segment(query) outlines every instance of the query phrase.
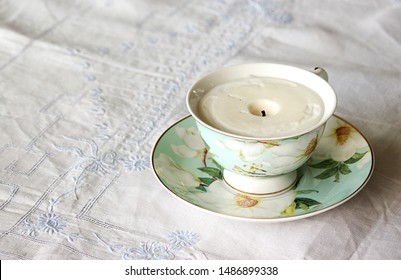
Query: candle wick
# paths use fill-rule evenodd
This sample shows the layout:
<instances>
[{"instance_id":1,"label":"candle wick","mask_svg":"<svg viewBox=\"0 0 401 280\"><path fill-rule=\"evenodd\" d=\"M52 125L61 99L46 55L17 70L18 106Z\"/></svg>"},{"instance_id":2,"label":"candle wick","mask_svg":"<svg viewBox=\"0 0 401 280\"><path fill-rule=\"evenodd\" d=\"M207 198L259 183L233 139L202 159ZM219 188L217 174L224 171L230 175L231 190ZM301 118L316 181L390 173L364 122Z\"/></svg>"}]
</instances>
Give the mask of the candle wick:
<instances>
[{"instance_id":1,"label":"candle wick","mask_svg":"<svg viewBox=\"0 0 401 280\"><path fill-rule=\"evenodd\" d=\"M262 113L262 117L266 117L266 113L265 110L262 110L261 113Z\"/></svg>"}]
</instances>

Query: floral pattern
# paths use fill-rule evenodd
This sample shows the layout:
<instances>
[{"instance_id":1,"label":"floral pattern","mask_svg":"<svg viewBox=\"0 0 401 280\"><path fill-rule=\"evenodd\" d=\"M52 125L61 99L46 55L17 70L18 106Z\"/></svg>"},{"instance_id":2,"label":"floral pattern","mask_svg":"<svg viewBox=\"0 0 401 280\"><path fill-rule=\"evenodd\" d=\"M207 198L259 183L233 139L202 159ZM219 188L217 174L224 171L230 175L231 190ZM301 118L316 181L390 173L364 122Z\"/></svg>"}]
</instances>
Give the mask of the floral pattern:
<instances>
[{"instance_id":1,"label":"floral pattern","mask_svg":"<svg viewBox=\"0 0 401 280\"><path fill-rule=\"evenodd\" d=\"M70 152L79 157L73 166L74 174L71 178L73 182L72 189L64 193L55 198L51 198L49 201L50 204L49 209L50 212L54 211L54 207L63 201L65 197L74 194L75 198L79 200L78 191L88 185L86 182L88 175L103 176L112 173L118 173L122 165L127 172L139 172L147 169L150 165L150 161L148 157L137 155L118 155L115 151L111 150L101 151L97 143L91 139L66 136L63 137L67 140L76 143L76 145L64 146L58 145L54 145L58 150ZM84 153L83 146L86 148Z\"/></svg>"},{"instance_id":2,"label":"floral pattern","mask_svg":"<svg viewBox=\"0 0 401 280\"><path fill-rule=\"evenodd\" d=\"M27 235L33 237L37 236L38 232L37 234L36 228L33 221L30 217L26 217L19 226L19 230L22 234Z\"/></svg>"},{"instance_id":3,"label":"floral pattern","mask_svg":"<svg viewBox=\"0 0 401 280\"><path fill-rule=\"evenodd\" d=\"M233 170L237 172L245 175L260 176L264 176L264 175L266 171L264 168L265 167L261 164L254 164L254 163L250 165L246 165L246 164L241 166L235 165L233 169Z\"/></svg>"},{"instance_id":4,"label":"floral pattern","mask_svg":"<svg viewBox=\"0 0 401 280\"><path fill-rule=\"evenodd\" d=\"M176 249L187 247L191 247L196 244L199 240L200 239L198 234L192 232L181 230L177 230L179 231L172 232L167 236L168 240L171 245L173 245L173 248L178 248Z\"/></svg>"},{"instance_id":5,"label":"floral pattern","mask_svg":"<svg viewBox=\"0 0 401 280\"><path fill-rule=\"evenodd\" d=\"M104 152L100 152L98 146L94 140L83 138L78 138L65 136L64 138L70 140L75 141L86 144L90 148L88 154L85 154L79 147L75 146L63 146L55 145L56 149L70 151L74 153L79 157L79 161L74 165L75 170L100 174L98 175L103 175L116 168L117 160L117 154L113 151L109 150Z\"/></svg>"},{"instance_id":6,"label":"floral pattern","mask_svg":"<svg viewBox=\"0 0 401 280\"><path fill-rule=\"evenodd\" d=\"M248 162L252 161L260 157L264 152L266 148L264 144L257 141L252 141L248 142L233 140L229 139L231 140L221 141L222 146L230 150L238 152L240 154L240 158L245 161Z\"/></svg>"},{"instance_id":7,"label":"floral pattern","mask_svg":"<svg viewBox=\"0 0 401 280\"><path fill-rule=\"evenodd\" d=\"M120 255L122 259L129 260L171 260L176 259L178 254L182 260L182 258L187 259L191 259L206 258L206 256L201 252L195 249L194 246L201 240L198 234L185 230L177 230L168 234L166 240L150 240L142 241L136 246L131 247L123 244L117 244L102 238L99 234L95 234L97 240L91 240L101 245L106 246L110 252Z\"/></svg>"},{"instance_id":8,"label":"floral pattern","mask_svg":"<svg viewBox=\"0 0 401 280\"><path fill-rule=\"evenodd\" d=\"M185 143L183 145L179 145L171 144L172 150L178 155L185 158L193 158L195 157L202 158L206 147L199 133L196 128L192 127L187 129L180 127L176 127L175 129L178 137Z\"/></svg>"},{"instance_id":9,"label":"floral pattern","mask_svg":"<svg viewBox=\"0 0 401 280\"><path fill-rule=\"evenodd\" d=\"M47 212L39 215L39 216L36 220L29 216L22 221L19 226L19 232L25 235L32 237L37 237L43 234L49 236L59 236L65 238L68 242L73 242L81 236L77 233L69 233L64 230L67 228L67 222L66 218L53 212Z\"/></svg>"},{"instance_id":10,"label":"floral pattern","mask_svg":"<svg viewBox=\"0 0 401 280\"><path fill-rule=\"evenodd\" d=\"M94 234L95 238L91 238L85 237L78 233L68 233L64 231L67 227L67 222L65 218L53 212L41 213L36 220L29 217L25 218L19 226L20 233L32 237L38 237L42 234L49 236L59 236L65 238L70 242L74 242L79 239L91 244L95 244L101 247L106 247L112 253L120 255L121 258L127 260L171 260L176 259L178 255L182 258L188 259L207 258L204 254L193 247L200 241L200 236L196 233L186 230L179 230L168 233L164 241L158 240L148 240L139 242L136 246L129 246L112 242L103 238L97 233Z\"/></svg>"},{"instance_id":11,"label":"floral pattern","mask_svg":"<svg viewBox=\"0 0 401 280\"><path fill-rule=\"evenodd\" d=\"M38 229L49 234L52 234L62 232L63 230L66 226L66 224L64 220L61 216L59 216L54 213L46 213L41 215L40 216L37 223L37 225Z\"/></svg>"},{"instance_id":12,"label":"floral pattern","mask_svg":"<svg viewBox=\"0 0 401 280\"><path fill-rule=\"evenodd\" d=\"M314 178L323 180L334 177L334 182L340 183L340 177L350 174L352 171L350 166L356 163L356 168L359 169L363 168L364 164L370 162L372 156L370 151L357 152L366 147L366 141L358 131L349 124L340 119L336 119L328 122L325 132L317 149L315 159L326 158L325 160L315 163L309 165L313 168L323 170Z\"/></svg>"},{"instance_id":13,"label":"floral pattern","mask_svg":"<svg viewBox=\"0 0 401 280\"><path fill-rule=\"evenodd\" d=\"M170 260L174 259L174 255L167 246L159 244L156 240L152 242L145 242L141 243L139 247L130 249L123 254L123 259L128 260Z\"/></svg>"},{"instance_id":14,"label":"floral pattern","mask_svg":"<svg viewBox=\"0 0 401 280\"><path fill-rule=\"evenodd\" d=\"M207 152L202 152L203 157L198 159L203 166L197 168L201 173L197 175L185 169L173 159L162 152L155 161L155 169L162 179L166 181L173 186L173 189L179 196L184 197L196 204L200 204L194 197L204 201L208 201L218 211L224 213L229 213L238 216L258 216L269 217L288 216L293 214L296 209L300 209L306 211L320 204L319 202L311 199L299 198L295 189L274 197L274 199L262 197L257 197L239 194L234 194L226 189L222 180L223 169ZM309 135L300 141L305 142L305 149L301 150L294 148L293 157L300 157L309 156L310 149L314 149L317 141L317 135L311 136ZM263 165L252 165L236 166L237 170L248 175L257 175L261 170L263 175ZM175 131L179 139L185 142L183 135L189 131L193 135L198 135L193 127L186 129L176 126ZM174 147L178 146L171 145L172 150L177 156L182 157L182 152ZM181 233L177 233L174 235L182 244L182 236L186 236ZM201 149L207 149L206 145L198 143L197 147ZM240 142L236 143L233 141L228 144L233 148L237 144L241 145ZM259 144L265 147L266 143L263 144L254 142L254 148ZM214 201L214 197L219 199ZM208 162L212 162L208 166Z\"/></svg>"},{"instance_id":15,"label":"floral pattern","mask_svg":"<svg viewBox=\"0 0 401 280\"><path fill-rule=\"evenodd\" d=\"M266 166L274 168L276 174L280 174L286 171L288 166L292 166L297 163L298 168L305 162L303 160L308 158L315 149L317 145L318 141L318 134L310 133L299 138L296 143L290 143L283 146L277 147L273 147L269 150L273 156L263 159L262 162Z\"/></svg>"},{"instance_id":16,"label":"floral pattern","mask_svg":"<svg viewBox=\"0 0 401 280\"><path fill-rule=\"evenodd\" d=\"M152 138L176 108L183 89L193 77L218 65L235 55L246 45L262 21L280 22L276 16L284 14L279 5L261 10L259 2L237 1L226 3L215 1L206 1L184 6L171 3L169 9L179 11L170 15L160 13L161 18L169 18L168 25L164 24L165 30L158 30L160 18L150 17L145 26L124 26L135 29L132 37L107 31L110 24L98 25L97 20L102 14L119 15L123 6L113 5L113 0L86 2L82 5L71 5L61 13L59 19L45 26L35 22L34 34L42 34L37 39L53 42L56 50L53 63L38 59L35 52L29 52L26 66L38 75L31 80L42 81L40 73L53 75L61 69L68 87L61 86L58 79L46 81L49 92L38 87L33 89L40 102L29 102L15 109L29 117L18 125L25 134L27 147L39 147L54 155L63 157L66 161L46 161L48 169L45 174L40 168L35 176L42 176L41 180L31 180L38 184L51 181L57 172L65 174L63 181L42 195L45 187L32 188L33 196L28 198L33 201L23 217L18 228L22 234L48 240L57 245L57 239L65 237L70 241L83 237L68 233L75 224L80 232L94 232L100 227L83 221L76 221L65 215L70 209L79 210L87 197L97 194L102 184L116 173L149 171L150 163L148 157ZM99 40L69 40L88 31L99 35ZM76 246L67 253L81 258L89 245ZM199 17L194 17L185 23L181 21L182 15L191 14L194 9L203 11ZM23 16L19 22L22 28L33 20ZM145 6L146 10L158 10L160 2ZM41 32L57 28L64 36L54 36L53 32ZM36 200L36 194L48 202L48 208L44 210L46 201ZM127 21L115 21L110 17L112 23L122 23L122 29ZM155 248L158 244L148 242L147 248ZM198 39L196 43L189 41L186 35ZM62 249L52 257L63 257ZM61 164L72 160L72 165L68 167ZM26 92L28 102L31 96L31 89ZM198 151L197 147L193 147L189 141L188 148ZM140 180L141 174L135 174L134 180ZM43 15L57 8L57 3ZM109 234L115 236L115 231L108 228ZM87 10L96 11L88 17ZM38 108L48 101L44 110ZM54 151L49 144L54 139ZM60 140L59 135L70 135ZM33 71L37 65L41 71ZM15 33L25 32L23 28ZM184 149L183 156L189 151ZM145 59L144 53L150 54ZM182 184L176 184L180 189Z\"/></svg>"},{"instance_id":17,"label":"floral pattern","mask_svg":"<svg viewBox=\"0 0 401 280\"><path fill-rule=\"evenodd\" d=\"M313 133L303 136L296 140L303 145L286 144L287 148L285 152L280 152L273 143L252 143L247 147L241 143L231 142L224 143L224 147L238 151L248 157L259 156L259 151L268 148L276 158L281 158L283 167L287 164L302 160L309 157L315 149L319 151L317 155L313 153L312 158L305 164L299 166L297 181L292 189L284 193L271 197L247 195L238 193L228 188L223 181L223 168L216 162L205 145L205 152L199 153L202 157L197 156L183 158L181 152L171 146L171 150L164 149L160 150L156 147L154 157L154 162L156 173L169 189L183 199L190 203L214 212L236 217L258 219L284 219L288 217L295 217L318 212L336 203L345 195L350 195L361 185L355 184L359 179L362 185L372 165L372 156L367 143L360 134L356 135L356 131L352 126L336 117L332 117L327 124L328 130L322 135L323 149L318 143L320 132ZM177 145L185 141L182 136L177 135L177 131L190 131L196 136L193 118L187 118L168 131L163 141ZM264 169L269 162L263 164L246 164L235 167L238 171L248 175L263 174ZM340 176L348 176L352 177L350 185L344 185L345 190L339 189L325 179L334 177L334 184L340 184ZM338 144L352 146L353 155L348 156L349 148L342 150L338 147ZM337 146L331 146L324 141L330 141L335 136L337 140ZM362 137L364 146L360 143ZM197 147L203 148L203 144ZM344 179L346 183L349 179ZM330 197L335 197L332 201ZM332 154L337 160L333 159ZM360 175L351 175L355 173Z\"/></svg>"},{"instance_id":18,"label":"floral pattern","mask_svg":"<svg viewBox=\"0 0 401 280\"><path fill-rule=\"evenodd\" d=\"M214 210L222 213L240 217L266 217L271 218L280 216L283 211L294 201L296 193L292 190L283 194L277 196L273 199L266 197L259 197L230 192L226 188L223 181L217 180L209 186L207 193L199 194L199 197L213 205Z\"/></svg>"},{"instance_id":19,"label":"floral pattern","mask_svg":"<svg viewBox=\"0 0 401 280\"><path fill-rule=\"evenodd\" d=\"M201 183L200 179L190 172L182 168L181 166L168 156L164 154L160 154L158 158L155 163L155 168L158 173L161 174L162 178L171 184L175 186L184 187L198 187Z\"/></svg>"},{"instance_id":20,"label":"floral pattern","mask_svg":"<svg viewBox=\"0 0 401 280\"><path fill-rule=\"evenodd\" d=\"M340 119L336 119L327 123L325 131L321 140L314 154L315 158L322 158L326 159L329 158L335 161L340 162L344 162L352 157L356 153L358 149L366 147L366 142L362 135L353 127L349 124Z\"/></svg>"},{"instance_id":21,"label":"floral pattern","mask_svg":"<svg viewBox=\"0 0 401 280\"><path fill-rule=\"evenodd\" d=\"M247 174L254 176L271 176L283 174L293 171L303 165L311 156L318 144L324 129L323 125L301 136L275 140L243 140L232 137L219 134L202 126L198 126L206 142L212 148L206 147L207 151L204 153L209 153L213 155L217 161L227 169L238 173Z\"/></svg>"},{"instance_id":22,"label":"floral pattern","mask_svg":"<svg viewBox=\"0 0 401 280\"><path fill-rule=\"evenodd\" d=\"M119 160L122 161L124 167L127 172L138 171L143 171L149 168L150 166L150 162L149 157L146 157L138 155L130 155L132 156L124 157L120 157Z\"/></svg>"}]
</instances>

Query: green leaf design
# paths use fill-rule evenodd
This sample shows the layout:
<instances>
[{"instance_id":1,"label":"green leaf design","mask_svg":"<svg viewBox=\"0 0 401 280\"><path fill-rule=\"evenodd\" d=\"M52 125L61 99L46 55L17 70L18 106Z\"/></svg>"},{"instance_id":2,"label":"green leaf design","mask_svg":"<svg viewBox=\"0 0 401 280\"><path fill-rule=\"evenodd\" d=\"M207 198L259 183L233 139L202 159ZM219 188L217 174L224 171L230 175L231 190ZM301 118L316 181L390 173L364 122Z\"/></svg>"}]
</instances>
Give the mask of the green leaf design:
<instances>
[{"instance_id":1,"label":"green leaf design","mask_svg":"<svg viewBox=\"0 0 401 280\"><path fill-rule=\"evenodd\" d=\"M339 183L340 181L340 174L338 171L335 175L335 179L334 182Z\"/></svg>"},{"instance_id":2,"label":"green leaf design","mask_svg":"<svg viewBox=\"0 0 401 280\"><path fill-rule=\"evenodd\" d=\"M352 157L347 160L343 162L338 162L331 159L328 159L318 163L310 165L310 167L320 169L327 169L313 178L324 180L322 179L327 179L333 176L335 176L334 182L340 182L340 174L345 175L346 175L352 172L350 168L347 166L350 164L356 163L358 161L363 158L363 156L368 152L361 153L357 153L356 151Z\"/></svg>"},{"instance_id":3,"label":"green leaf design","mask_svg":"<svg viewBox=\"0 0 401 280\"><path fill-rule=\"evenodd\" d=\"M336 167L339 163L338 162L331 159L328 159L321 162L315 164L309 165L313 168L324 169L332 168Z\"/></svg>"},{"instance_id":4,"label":"green leaf design","mask_svg":"<svg viewBox=\"0 0 401 280\"><path fill-rule=\"evenodd\" d=\"M334 167L329 169L328 169L316 176L314 178L323 180L324 179L330 178L331 177L338 173L339 169L338 167Z\"/></svg>"},{"instance_id":5,"label":"green leaf design","mask_svg":"<svg viewBox=\"0 0 401 280\"><path fill-rule=\"evenodd\" d=\"M296 207L299 209L299 208L305 211L309 209L310 208L306 205L302 203L300 204L298 206L298 203Z\"/></svg>"},{"instance_id":6,"label":"green leaf design","mask_svg":"<svg viewBox=\"0 0 401 280\"><path fill-rule=\"evenodd\" d=\"M349 167L345 164L341 164L339 170L340 173L344 175L346 175L352 172Z\"/></svg>"},{"instance_id":7,"label":"green leaf design","mask_svg":"<svg viewBox=\"0 0 401 280\"><path fill-rule=\"evenodd\" d=\"M347 164L351 164L355 163L361 159L362 159L362 157L368 152L363 152L365 153L356 153L350 158L343 163Z\"/></svg>"},{"instance_id":8,"label":"green leaf design","mask_svg":"<svg viewBox=\"0 0 401 280\"><path fill-rule=\"evenodd\" d=\"M207 192L206 188L202 186L199 186L195 188L203 192Z\"/></svg>"},{"instance_id":9,"label":"green leaf design","mask_svg":"<svg viewBox=\"0 0 401 280\"><path fill-rule=\"evenodd\" d=\"M199 167L201 168L197 168L201 171L205 173L206 173L212 177L219 179L222 179L222 173L219 169L212 167Z\"/></svg>"},{"instance_id":10,"label":"green leaf design","mask_svg":"<svg viewBox=\"0 0 401 280\"><path fill-rule=\"evenodd\" d=\"M221 171L223 170L223 167L214 159L212 159L213 164Z\"/></svg>"},{"instance_id":11,"label":"green leaf design","mask_svg":"<svg viewBox=\"0 0 401 280\"><path fill-rule=\"evenodd\" d=\"M298 194L309 194L315 192L315 193L319 193L319 191L315 190L300 190L295 192Z\"/></svg>"},{"instance_id":12,"label":"green leaf design","mask_svg":"<svg viewBox=\"0 0 401 280\"><path fill-rule=\"evenodd\" d=\"M320 205L321 203L313 199L302 197L298 197L294 200L296 204L296 209L299 209L308 210L310 207Z\"/></svg>"},{"instance_id":13,"label":"green leaf design","mask_svg":"<svg viewBox=\"0 0 401 280\"><path fill-rule=\"evenodd\" d=\"M212 178L200 177L199 180L207 186L208 186L216 180Z\"/></svg>"}]
</instances>

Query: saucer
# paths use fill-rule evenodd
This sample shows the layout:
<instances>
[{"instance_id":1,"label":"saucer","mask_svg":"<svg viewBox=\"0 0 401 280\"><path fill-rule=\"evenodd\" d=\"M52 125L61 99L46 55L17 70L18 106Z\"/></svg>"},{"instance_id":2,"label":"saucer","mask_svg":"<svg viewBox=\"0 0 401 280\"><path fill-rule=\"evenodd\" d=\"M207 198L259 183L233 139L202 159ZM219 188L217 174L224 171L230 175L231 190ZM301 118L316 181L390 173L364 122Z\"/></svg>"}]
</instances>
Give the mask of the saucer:
<instances>
[{"instance_id":1,"label":"saucer","mask_svg":"<svg viewBox=\"0 0 401 280\"><path fill-rule=\"evenodd\" d=\"M225 184L222 178L223 171L220 165L209 156L207 147L204 143L197 130L195 121L191 115L180 120L165 131L156 143L152 152L152 167L156 176L168 191L180 200L207 212L227 217L253 221L274 222L290 221L305 218L322 213L340 205L354 196L362 189L369 179L372 173L374 165L374 156L370 145L364 136L351 124L338 116L334 115L328 121L323 135L314 153L307 163L298 169L298 177L294 187L286 192L273 196L262 197L236 192Z\"/></svg>"}]
</instances>

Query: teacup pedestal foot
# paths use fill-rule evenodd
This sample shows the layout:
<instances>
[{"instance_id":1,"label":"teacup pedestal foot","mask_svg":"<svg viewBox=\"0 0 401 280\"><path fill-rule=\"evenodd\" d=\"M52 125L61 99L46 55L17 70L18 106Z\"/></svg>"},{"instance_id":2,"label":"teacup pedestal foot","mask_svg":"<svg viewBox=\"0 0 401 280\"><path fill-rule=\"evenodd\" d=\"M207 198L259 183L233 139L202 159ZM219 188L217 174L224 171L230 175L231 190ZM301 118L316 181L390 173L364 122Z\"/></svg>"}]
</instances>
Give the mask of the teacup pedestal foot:
<instances>
[{"instance_id":1,"label":"teacup pedestal foot","mask_svg":"<svg viewBox=\"0 0 401 280\"><path fill-rule=\"evenodd\" d=\"M224 169L223 178L227 186L237 192L244 194L258 196L272 196L280 194L285 192L289 190L293 187L296 182L297 178L297 172L296 170L289 173L274 176L256 177L241 175Z\"/></svg>"}]
</instances>

